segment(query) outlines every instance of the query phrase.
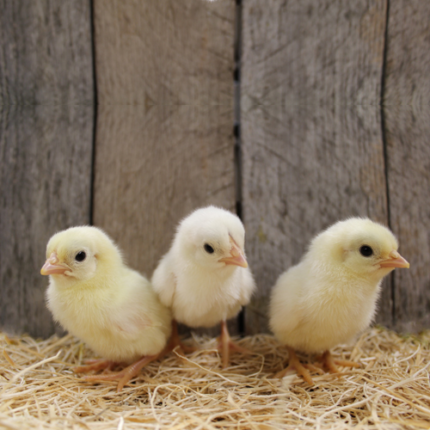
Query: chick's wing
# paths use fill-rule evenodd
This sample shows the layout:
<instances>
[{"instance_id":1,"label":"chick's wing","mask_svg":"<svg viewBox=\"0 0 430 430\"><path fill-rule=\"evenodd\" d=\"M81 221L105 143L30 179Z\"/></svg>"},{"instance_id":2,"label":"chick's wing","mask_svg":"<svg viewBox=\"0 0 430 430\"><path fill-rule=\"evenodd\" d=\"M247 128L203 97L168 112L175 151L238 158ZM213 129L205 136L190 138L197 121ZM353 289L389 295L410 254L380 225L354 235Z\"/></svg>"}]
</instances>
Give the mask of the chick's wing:
<instances>
[{"instance_id":1,"label":"chick's wing","mask_svg":"<svg viewBox=\"0 0 430 430\"><path fill-rule=\"evenodd\" d=\"M161 261L154 273L151 281L155 292L157 293L160 300L163 305L168 307L172 307L174 299L176 288L176 279L174 274L171 269L171 264L169 264L169 254L166 254Z\"/></svg>"}]
</instances>

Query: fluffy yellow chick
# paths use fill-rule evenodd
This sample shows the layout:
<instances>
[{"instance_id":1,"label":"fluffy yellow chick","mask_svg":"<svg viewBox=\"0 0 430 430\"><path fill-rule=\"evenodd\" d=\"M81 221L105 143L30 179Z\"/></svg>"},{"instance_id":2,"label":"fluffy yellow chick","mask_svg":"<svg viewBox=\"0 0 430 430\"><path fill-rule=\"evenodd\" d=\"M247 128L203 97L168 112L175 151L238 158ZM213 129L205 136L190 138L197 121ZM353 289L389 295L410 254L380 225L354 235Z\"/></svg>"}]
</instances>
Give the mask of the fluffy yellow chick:
<instances>
[{"instance_id":1,"label":"fluffy yellow chick","mask_svg":"<svg viewBox=\"0 0 430 430\"><path fill-rule=\"evenodd\" d=\"M395 268L408 268L409 264L398 252L398 242L389 229L368 219L352 218L337 223L315 237L300 263L281 275L272 291L270 307L270 326L277 339L288 347L289 355L289 366L276 376L283 377L289 369L295 368L309 384L313 382L307 369L316 370L315 366L301 364L294 352L296 350L308 353L323 353L322 362L332 373L337 371L335 364L353 367L359 366L355 363L333 360L328 350L338 344L351 341L357 334L369 326L375 314L382 279Z\"/></svg>"},{"instance_id":2,"label":"fluffy yellow chick","mask_svg":"<svg viewBox=\"0 0 430 430\"><path fill-rule=\"evenodd\" d=\"M163 304L171 308L174 320L192 327L211 327L221 322L221 335L219 347L222 353L224 367L228 366L230 349L246 352L231 341L227 328L226 320L237 315L243 305L248 304L255 288L255 284L246 260L244 250L245 231L242 223L237 216L226 210L212 206L195 210L179 224L173 243L169 251L161 260L152 277L153 286ZM173 345L180 345L174 323Z\"/></svg>"},{"instance_id":3,"label":"fluffy yellow chick","mask_svg":"<svg viewBox=\"0 0 430 430\"><path fill-rule=\"evenodd\" d=\"M148 280L137 272L128 268L124 263L120 252L111 239L101 230L95 227L84 226L70 228L54 235L49 241L47 247L47 259L40 273L51 277L47 293L47 304L55 319L68 331L84 341L98 354L108 360L97 360L93 365L81 367L75 370L79 372L110 367L115 363L134 363L123 371L112 375L92 376L85 378L89 380L109 379L119 380L118 391L148 363L156 358L164 348L171 331L171 315L169 310L160 303Z\"/></svg>"}]
</instances>

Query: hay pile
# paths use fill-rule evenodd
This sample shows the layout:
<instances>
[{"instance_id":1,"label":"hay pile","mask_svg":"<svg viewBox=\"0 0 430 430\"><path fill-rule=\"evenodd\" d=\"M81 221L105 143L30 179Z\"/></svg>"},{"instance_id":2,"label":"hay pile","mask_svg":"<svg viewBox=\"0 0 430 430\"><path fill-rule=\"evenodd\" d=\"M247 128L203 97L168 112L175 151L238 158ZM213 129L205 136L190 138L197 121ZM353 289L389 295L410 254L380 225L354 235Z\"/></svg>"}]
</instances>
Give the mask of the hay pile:
<instances>
[{"instance_id":1,"label":"hay pile","mask_svg":"<svg viewBox=\"0 0 430 430\"><path fill-rule=\"evenodd\" d=\"M256 352L253 356L234 355L231 367L222 372L219 357L214 350L216 339L196 338L201 347L213 352L198 351L184 360L173 353L160 362L152 363L120 393L116 393L116 382L105 382L95 385L83 381L72 370L73 365L93 356L90 351L71 336L40 341L27 337L12 339L0 334L0 342L3 350L0 356L1 377L0 386L0 428L11 429L142 429L286 429L308 428L317 429L369 429L430 428L430 401L429 378L430 356L430 332L414 337L402 338L391 331L375 328L366 332L353 347L340 347L333 351L334 356L355 360L362 363L362 369L346 370L342 379L331 375L313 375L316 386L310 387L294 374L280 381L272 378L272 371L281 369L286 357L286 351L269 335L248 336L239 343Z\"/></svg>"}]
</instances>

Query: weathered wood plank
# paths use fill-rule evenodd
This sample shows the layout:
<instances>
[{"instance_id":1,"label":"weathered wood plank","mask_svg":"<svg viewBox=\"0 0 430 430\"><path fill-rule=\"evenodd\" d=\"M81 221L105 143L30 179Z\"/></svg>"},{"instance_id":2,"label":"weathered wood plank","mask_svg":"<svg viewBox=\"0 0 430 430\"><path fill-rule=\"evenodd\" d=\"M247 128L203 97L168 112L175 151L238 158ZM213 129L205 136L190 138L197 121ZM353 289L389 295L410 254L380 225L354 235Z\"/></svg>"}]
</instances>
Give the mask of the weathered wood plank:
<instances>
[{"instance_id":1,"label":"weathered wood plank","mask_svg":"<svg viewBox=\"0 0 430 430\"><path fill-rule=\"evenodd\" d=\"M428 108L430 101L430 81L427 76L430 69L430 58L428 54L430 43L430 26L429 22L430 12L430 3L417 0L390 0L387 39L386 70L384 96L384 103L385 109L402 105Z\"/></svg>"},{"instance_id":2,"label":"weathered wood plank","mask_svg":"<svg viewBox=\"0 0 430 430\"><path fill-rule=\"evenodd\" d=\"M72 2L65 2L61 0L29 2L2 0L0 4L0 66L0 105L17 104L59 104L70 103L91 104L93 100L90 6L89 0L76 0Z\"/></svg>"},{"instance_id":3,"label":"weathered wood plank","mask_svg":"<svg viewBox=\"0 0 430 430\"><path fill-rule=\"evenodd\" d=\"M430 132L430 83L428 77L430 73L430 60L428 54L430 50L430 3L417 0L409 1L390 1L384 105L387 147L390 213L391 225L398 236L402 252L411 263L411 269L396 271L394 281L395 327L399 330L411 332L430 327L430 236L430 212L428 203L430 199L430 150L428 139Z\"/></svg>"},{"instance_id":4,"label":"weathered wood plank","mask_svg":"<svg viewBox=\"0 0 430 430\"><path fill-rule=\"evenodd\" d=\"M386 3L359 1L347 4L333 1L313 2L291 2L255 0L244 2L243 17L242 94L243 212L247 235L247 253L260 289L246 315L247 333L267 331L267 306L270 290L280 273L299 261L309 241L314 235L334 222L349 216L365 215L387 224L387 208L382 135L379 102L383 56ZM391 324L391 290L386 284L381 302L379 320Z\"/></svg>"},{"instance_id":5,"label":"weathered wood plank","mask_svg":"<svg viewBox=\"0 0 430 430\"><path fill-rule=\"evenodd\" d=\"M5 330L16 333L27 332L34 336L47 336L53 333L54 325L45 304L45 291L49 279L40 275L40 269L45 259L46 244L51 235L60 230L73 225L88 224L90 220L91 156L93 107L66 104L58 107L46 106L13 106L0 108L0 262L0 285L1 291L0 326Z\"/></svg>"},{"instance_id":6,"label":"weathered wood plank","mask_svg":"<svg viewBox=\"0 0 430 430\"><path fill-rule=\"evenodd\" d=\"M428 109L422 111L402 106L396 109L392 108L386 110L386 128L390 213L391 224L398 237L402 254L407 258L411 265L410 270L399 270L395 272L394 283L395 326L399 331L416 332L424 328L430 327L430 265L429 261L430 249L430 212L428 203L430 199L430 147L428 143L428 137L430 133L430 113Z\"/></svg>"},{"instance_id":7,"label":"weathered wood plank","mask_svg":"<svg viewBox=\"0 0 430 430\"><path fill-rule=\"evenodd\" d=\"M232 107L234 22L235 5L231 0L219 0L215 2L195 0L125 1L121 2L113 0L95 0L94 7L95 21L97 78L100 104L126 104L147 106L164 104L227 105Z\"/></svg>"},{"instance_id":8,"label":"weathered wood plank","mask_svg":"<svg viewBox=\"0 0 430 430\"><path fill-rule=\"evenodd\" d=\"M243 3L242 105L261 104L315 105L316 103L349 105L356 104L366 105L379 103L381 72L383 60L384 36L386 16L386 1L369 1L342 2L331 0L316 1L248 0Z\"/></svg>"},{"instance_id":9,"label":"weathered wood plank","mask_svg":"<svg viewBox=\"0 0 430 430\"><path fill-rule=\"evenodd\" d=\"M0 327L12 332L27 332L35 336L47 336L53 333L54 326L44 300L47 279L38 273L44 260L47 240L54 232L75 224L90 223L90 192L93 122L93 109L90 105L93 101L90 6L87 0L69 2L57 1L28 2L0 1L0 123L0 296Z\"/></svg>"},{"instance_id":10,"label":"weathered wood plank","mask_svg":"<svg viewBox=\"0 0 430 430\"><path fill-rule=\"evenodd\" d=\"M131 266L150 277L160 258L169 248L178 221L194 209L207 204L215 204L234 211L235 203L233 117L234 1L222 0L215 2L163 0L156 2L95 1L95 15L97 75L100 106L97 124L94 217L94 224L104 228L121 246Z\"/></svg>"},{"instance_id":11,"label":"weathered wood plank","mask_svg":"<svg viewBox=\"0 0 430 430\"><path fill-rule=\"evenodd\" d=\"M155 106L147 111L142 106L122 106L100 105L99 112L95 175L94 224L104 228L118 243L124 251L129 264L150 277L161 256L169 249L178 221L197 207L213 203L234 211L234 183L231 110L223 111L223 107Z\"/></svg>"}]
</instances>

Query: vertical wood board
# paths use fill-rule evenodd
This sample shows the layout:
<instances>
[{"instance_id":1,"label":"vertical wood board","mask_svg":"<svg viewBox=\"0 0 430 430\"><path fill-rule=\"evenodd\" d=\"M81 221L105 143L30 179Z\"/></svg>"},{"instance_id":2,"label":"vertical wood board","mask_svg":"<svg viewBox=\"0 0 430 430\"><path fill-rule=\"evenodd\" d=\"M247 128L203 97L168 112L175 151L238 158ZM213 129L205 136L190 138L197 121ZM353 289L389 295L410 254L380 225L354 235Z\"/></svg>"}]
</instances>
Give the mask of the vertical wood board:
<instances>
[{"instance_id":1,"label":"vertical wood board","mask_svg":"<svg viewBox=\"0 0 430 430\"><path fill-rule=\"evenodd\" d=\"M107 231L121 247L130 265L150 277L160 258L169 249L178 221L195 209L212 203L231 210L235 207L234 147L233 128L234 2L227 0L212 2L163 0L158 2L95 1L96 66L98 87L99 111L97 124L95 178L94 223Z\"/></svg>"},{"instance_id":2,"label":"vertical wood board","mask_svg":"<svg viewBox=\"0 0 430 430\"><path fill-rule=\"evenodd\" d=\"M99 110L96 161L95 202L94 223L107 231L125 252L125 256L130 265L150 277L160 258L169 249L178 221L199 206L214 204L234 210L234 180L231 120L231 110L223 111L222 107L164 106L155 106L146 112L143 106L120 106L100 105Z\"/></svg>"},{"instance_id":3,"label":"vertical wood board","mask_svg":"<svg viewBox=\"0 0 430 430\"><path fill-rule=\"evenodd\" d=\"M0 324L3 330L18 333L26 332L34 336L47 336L53 333L54 325L45 304L45 290L49 280L38 273L45 259L46 244L52 233L76 224L88 224L90 220L91 176L93 124L93 109L90 105L94 102L91 38L90 3L86 0L67 2L57 0L36 2L0 1L0 134L0 279L1 299Z\"/></svg>"},{"instance_id":4,"label":"vertical wood board","mask_svg":"<svg viewBox=\"0 0 430 430\"><path fill-rule=\"evenodd\" d=\"M46 1L18 1L0 0L0 7L0 74L0 105L19 104L62 104L66 103L93 104L93 83L91 41L90 0L76 0L69 2L60 0Z\"/></svg>"},{"instance_id":5,"label":"vertical wood board","mask_svg":"<svg viewBox=\"0 0 430 430\"><path fill-rule=\"evenodd\" d=\"M247 333L267 331L267 307L271 288L280 274L299 261L312 237L336 221L351 216L367 216L387 224L387 208L382 133L378 106L382 73L386 2L356 2L345 5L335 1L313 2L284 2L272 0L268 2L256 1L244 2L243 21L242 91L243 211L247 235L247 252L259 289L246 316ZM391 324L391 288L386 284L381 301L379 319Z\"/></svg>"},{"instance_id":6,"label":"vertical wood board","mask_svg":"<svg viewBox=\"0 0 430 430\"><path fill-rule=\"evenodd\" d=\"M39 274L45 259L46 245L51 235L60 230L75 225L90 224L91 150L93 107L64 105L59 107L43 106L13 106L0 108L0 262L0 280L1 292L0 325L6 331L16 333L28 333L34 336L48 336L54 332L54 324L45 303L45 292L49 279Z\"/></svg>"},{"instance_id":7,"label":"vertical wood board","mask_svg":"<svg viewBox=\"0 0 430 430\"><path fill-rule=\"evenodd\" d=\"M422 107L428 110L430 102L430 81L428 77L430 69L430 57L429 53L430 43L430 2L419 0L390 0L387 39L387 51L384 96L384 105L386 109L403 105Z\"/></svg>"},{"instance_id":8,"label":"vertical wood board","mask_svg":"<svg viewBox=\"0 0 430 430\"><path fill-rule=\"evenodd\" d=\"M415 332L430 327L430 266L429 262L430 248L430 212L429 208L430 194L430 147L428 141L428 137L430 133L430 110L416 110L402 106L396 109L387 109L386 114L389 193L391 226L398 238L400 246L400 251L411 264L410 270L396 270L394 276L395 328L400 331Z\"/></svg>"},{"instance_id":9,"label":"vertical wood board","mask_svg":"<svg viewBox=\"0 0 430 430\"><path fill-rule=\"evenodd\" d=\"M197 0L177 1L173 0L139 1L95 0L94 5L95 18L96 64L99 95L99 104L120 105L127 104L144 106L166 104L229 105L232 109L234 21L235 4L230 0L218 0L214 2Z\"/></svg>"},{"instance_id":10,"label":"vertical wood board","mask_svg":"<svg viewBox=\"0 0 430 430\"><path fill-rule=\"evenodd\" d=\"M242 107L246 112L252 106L260 104L268 105L273 104L295 105L324 104L359 105L379 104L381 75L382 71L386 14L386 1L369 1L341 2L332 0L314 1L248 0L243 3L243 34L241 100Z\"/></svg>"},{"instance_id":11,"label":"vertical wood board","mask_svg":"<svg viewBox=\"0 0 430 430\"><path fill-rule=\"evenodd\" d=\"M430 327L430 266L429 262L430 248L430 212L429 208L430 194L430 149L428 139L430 132L430 56L430 3L417 0L406 1L396 0L390 1L384 103L387 143L389 196L391 225L398 237L401 251L411 264L410 270L396 270L394 281L395 326L398 330L413 332Z\"/></svg>"}]
</instances>

